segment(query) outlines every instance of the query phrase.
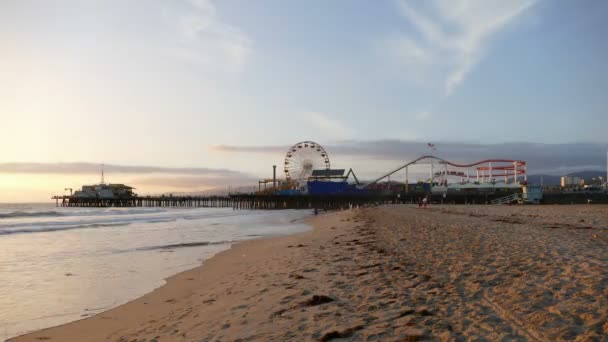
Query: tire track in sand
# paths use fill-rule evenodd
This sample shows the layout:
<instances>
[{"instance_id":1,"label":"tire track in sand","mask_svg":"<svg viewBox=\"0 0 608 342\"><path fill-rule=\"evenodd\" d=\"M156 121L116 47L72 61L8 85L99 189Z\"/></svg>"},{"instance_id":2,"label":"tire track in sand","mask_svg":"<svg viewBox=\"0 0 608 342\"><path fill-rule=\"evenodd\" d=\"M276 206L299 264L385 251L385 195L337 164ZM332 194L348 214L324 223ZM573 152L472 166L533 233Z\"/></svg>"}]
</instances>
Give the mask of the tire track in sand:
<instances>
[{"instance_id":1,"label":"tire track in sand","mask_svg":"<svg viewBox=\"0 0 608 342\"><path fill-rule=\"evenodd\" d=\"M501 306L497 303L488 298L487 293L483 293L482 298L482 302L492 308L495 313L512 327L516 331L531 340L536 341L544 341L545 339L536 332L526 328L525 324L506 309Z\"/></svg>"}]
</instances>

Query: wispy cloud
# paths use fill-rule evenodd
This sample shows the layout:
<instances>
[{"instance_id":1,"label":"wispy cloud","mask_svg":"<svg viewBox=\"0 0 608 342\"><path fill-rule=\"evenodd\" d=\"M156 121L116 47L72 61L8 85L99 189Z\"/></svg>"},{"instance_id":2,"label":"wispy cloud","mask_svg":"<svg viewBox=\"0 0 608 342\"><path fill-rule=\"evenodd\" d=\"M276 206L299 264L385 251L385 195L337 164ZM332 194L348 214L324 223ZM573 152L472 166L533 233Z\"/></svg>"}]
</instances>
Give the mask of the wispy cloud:
<instances>
[{"instance_id":1,"label":"wispy cloud","mask_svg":"<svg viewBox=\"0 0 608 342\"><path fill-rule=\"evenodd\" d=\"M333 118L327 114L311 111L309 111L304 113L302 117L316 127L313 127L317 129L325 135L334 139L343 139L350 138L353 134L352 129L343 121L338 120Z\"/></svg>"},{"instance_id":2,"label":"wispy cloud","mask_svg":"<svg viewBox=\"0 0 608 342\"><path fill-rule=\"evenodd\" d=\"M424 4L429 6L415 6L404 0L397 0L398 7L401 14L415 30L417 34L405 34L389 37L387 45L390 53L396 57L413 72L418 73L434 74L438 73L443 88L444 96L448 96L462 83L469 72L477 65L484 55L493 37L499 32L511 24L538 1L536 0L435 0L427 2L417 2L418 5ZM426 75L428 80L433 77Z\"/></svg>"},{"instance_id":3,"label":"wispy cloud","mask_svg":"<svg viewBox=\"0 0 608 342\"><path fill-rule=\"evenodd\" d=\"M223 21L217 8L211 0L184 0L179 3L173 2L167 3L167 13L171 20L176 23L178 37L177 41L178 45L173 53L184 59L192 62L230 71L239 71L245 65L253 51L253 42L251 38L238 28Z\"/></svg>"},{"instance_id":4,"label":"wispy cloud","mask_svg":"<svg viewBox=\"0 0 608 342\"><path fill-rule=\"evenodd\" d=\"M420 120L424 120L428 119L432 116L432 112L428 110L422 110L418 112L417 112L415 116L416 119Z\"/></svg>"}]
</instances>

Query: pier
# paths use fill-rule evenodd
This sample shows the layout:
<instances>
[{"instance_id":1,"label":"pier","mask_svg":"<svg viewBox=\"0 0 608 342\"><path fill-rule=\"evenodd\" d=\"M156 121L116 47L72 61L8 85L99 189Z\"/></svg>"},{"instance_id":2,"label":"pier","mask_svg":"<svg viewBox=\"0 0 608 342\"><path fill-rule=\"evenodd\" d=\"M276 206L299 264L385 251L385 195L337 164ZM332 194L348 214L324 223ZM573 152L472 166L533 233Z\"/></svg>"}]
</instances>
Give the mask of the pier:
<instances>
[{"instance_id":1,"label":"pier","mask_svg":"<svg viewBox=\"0 0 608 342\"><path fill-rule=\"evenodd\" d=\"M53 196L57 207L158 207L191 208L232 208L236 210L269 210L292 209L321 209L332 210L347 209L352 207L385 204L402 204L406 203L415 204L420 199L427 196L429 204L491 204L493 200L504 196L509 193L451 193L446 196L442 194L430 194L422 192L396 193L337 194L327 195L295 195L291 196L264 194L235 194L227 196L137 196L121 198L80 198L73 196ZM581 193L549 193L541 200L541 204L595 204L608 203L608 193L589 194Z\"/></svg>"},{"instance_id":2,"label":"pier","mask_svg":"<svg viewBox=\"0 0 608 342\"><path fill-rule=\"evenodd\" d=\"M227 196L138 196L118 198L81 198L73 196L53 196L57 207L172 207L226 208L232 208L236 210L273 209L342 209L354 206L376 203L387 203L395 197L391 197L375 195L335 195L313 196L308 195L292 196L239 194Z\"/></svg>"},{"instance_id":3,"label":"pier","mask_svg":"<svg viewBox=\"0 0 608 342\"><path fill-rule=\"evenodd\" d=\"M72 196L53 196L57 206L66 207L151 207L198 208L232 208L236 210L269 210L292 209L323 209L332 210L347 209L352 207L384 204L415 203L426 195L430 203L437 204L490 204L492 200L505 194L451 194L445 197L440 194L412 193L389 194L385 193L367 193L363 194L304 195L285 196L281 195L255 194L235 194L227 196L137 196L125 198L80 198ZM559 203L562 196L558 198L553 198L545 203ZM594 203L600 203L605 202L598 198L594 198ZM578 199L575 203L582 203L583 199Z\"/></svg>"},{"instance_id":4,"label":"pier","mask_svg":"<svg viewBox=\"0 0 608 342\"><path fill-rule=\"evenodd\" d=\"M233 201L231 197L221 196L140 196L109 198L83 198L67 196L55 196L51 197L56 201L56 206L67 207L198 207L211 208L232 207Z\"/></svg>"}]
</instances>

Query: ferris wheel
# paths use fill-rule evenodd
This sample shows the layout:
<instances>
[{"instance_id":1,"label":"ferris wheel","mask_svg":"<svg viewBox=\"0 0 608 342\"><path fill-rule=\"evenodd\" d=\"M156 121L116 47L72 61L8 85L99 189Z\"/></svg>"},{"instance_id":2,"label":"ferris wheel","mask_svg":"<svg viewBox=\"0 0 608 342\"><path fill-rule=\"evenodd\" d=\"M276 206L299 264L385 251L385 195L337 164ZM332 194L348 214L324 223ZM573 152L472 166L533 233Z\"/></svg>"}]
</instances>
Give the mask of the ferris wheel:
<instances>
[{"instance_id":1,"label":"ferris wheel","mask_svg":"<svg viewBox=\"0 0 608 342\"><path fill-rule=\"evenodd\" d=\"M314 170L326 170L330 169L330 163L328 155L322 146L312 141L305 141L293 145L286 153L284 168L286 180L299 181L307 180L312 174Z\"/></svg>"}]
</instances>

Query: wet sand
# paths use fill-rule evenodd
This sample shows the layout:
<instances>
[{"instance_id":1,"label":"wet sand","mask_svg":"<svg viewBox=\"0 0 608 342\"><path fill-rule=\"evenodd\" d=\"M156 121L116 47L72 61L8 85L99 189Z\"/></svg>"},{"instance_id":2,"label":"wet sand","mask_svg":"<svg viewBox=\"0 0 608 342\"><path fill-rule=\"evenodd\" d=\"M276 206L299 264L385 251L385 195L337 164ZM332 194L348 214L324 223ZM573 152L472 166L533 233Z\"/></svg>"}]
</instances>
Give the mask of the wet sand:
<instances>
[{"instance_id":1,"label":"wet sand","mask_svg":"<svg viewBox=\"0 0 608 342\"><path fill-rule=\"evenodd\" d=\"M245 242L215 256L199 267L171 277L166 285L141 298L90 318L16 338L15 341L207 341L330 340L334 339L395 341L480 339L497 340L599 340L608 338L608 206L439 206L426 209L397 205L324 214L312 219L313 231L292 236Z\"/></svg>"}]
</instances>

